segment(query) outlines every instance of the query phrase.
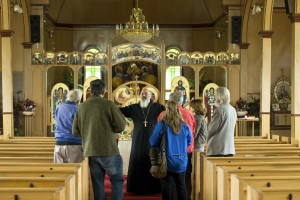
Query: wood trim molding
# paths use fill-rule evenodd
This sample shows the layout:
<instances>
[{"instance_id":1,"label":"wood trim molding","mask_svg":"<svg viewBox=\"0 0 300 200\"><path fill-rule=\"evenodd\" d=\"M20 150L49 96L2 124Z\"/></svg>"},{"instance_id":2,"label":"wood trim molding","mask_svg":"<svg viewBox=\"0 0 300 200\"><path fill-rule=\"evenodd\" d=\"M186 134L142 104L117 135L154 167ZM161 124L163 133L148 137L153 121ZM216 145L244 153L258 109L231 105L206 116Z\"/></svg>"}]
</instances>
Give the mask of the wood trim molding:
<instances>
[{"instance_id":1,"label":"wood trim molding","mask_svg":"<svg viewBox=\"0 0 300 200\"><path fill-rule=\"evenodd\" d=\"M248 48L250 44L251 43L242 43L240 44L239 45L240 49L248 49Z\"/></svg>"},{"instance_id":2,"label":"wood trim molding","mask_svg":"<svg viewBox=\"0 0 300 200\"><path fill-rule=\"evenodd\" d=\"M1 37L14 37L15 32L12 30L0 30L0 33Z\"/></svg>"},{"instance_id":3,"label":"wood trim molding","mask_svg":"<svg viewBox=\"0 0 300 200\"><path fill-rule=\"evenodd\" d=\"M291 22L291 23L300 22L300 14L298 13L296 14L291 14L290 13L289 18Z\"/></svg>"},{"instance_id":4,"label":"wood trim molding","mask_svg":"<svg viewBox=\"0 0 300 200\"><path fill-rule=\"evenodd\" d=\"M28 42L23 42L22 44L24 49L31 49L33 44L34 43Z\"/></svg>"},{"instance_id":5,"label":"wood trim molding","mask_svg":"<svg viewBox=\"0 0 300 200\"><path fill-rule=\"evenodd\" d=\"M260 114L270 114L270 112L260 112Z\"/></svg>"},{"instance_id":6,"label":"wood trim molding","mask_svg":"<svg viewBox=\"0 0 300 200\"><path fill-rule=\"evenodd\" d=\"M261 31L258 33L261 38L272 38L273 32L274 31Z\"/></svg>"},{"instance_id":7,"label":"wood trim molding","mask_svg":"<svg viewBox=\"0 0 300 200\"><path fill-rule=\"evenodd\" d=\"M3 115L9 114L10 115L14 113L12 112L3 112Z\"/></svg>"},{"instance_id":8,"label":"wood trim molding","mask_svg":"<svg viewBox=\"0 0 300 200\"><path fill-rule=\"evenodd\" d=\"M291 114L292 117L300 117L300 114Z\"/></svg>"}]
</instances>

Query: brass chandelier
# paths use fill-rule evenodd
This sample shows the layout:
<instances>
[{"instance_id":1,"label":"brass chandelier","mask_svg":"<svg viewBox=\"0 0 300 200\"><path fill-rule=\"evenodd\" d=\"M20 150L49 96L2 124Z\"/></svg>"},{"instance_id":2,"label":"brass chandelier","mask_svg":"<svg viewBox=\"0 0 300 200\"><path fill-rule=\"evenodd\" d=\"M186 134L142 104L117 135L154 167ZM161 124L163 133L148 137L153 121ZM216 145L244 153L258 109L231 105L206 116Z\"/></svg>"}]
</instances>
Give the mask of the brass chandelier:
<instances>
[{"instance_id":1,"label":"brass chandelier","mask_svg":"<svg viewBox=\"0 0 300 200\"><path fill-rule=\"evenodd\" d=\"M151 26L149 26L147 21L145 21L145 17L142 13L142 9L138 8L138 0L136 0L135 3L135 8L132 9L132 13L130 16L130 21L126 22L125 25L121 24L117 24L116 27L116 33L121 36L128 41L132 43L143 43L149 40L154 36L158 36L159 34L159 25L155 24Z\"/></svg>"}]
</instances>

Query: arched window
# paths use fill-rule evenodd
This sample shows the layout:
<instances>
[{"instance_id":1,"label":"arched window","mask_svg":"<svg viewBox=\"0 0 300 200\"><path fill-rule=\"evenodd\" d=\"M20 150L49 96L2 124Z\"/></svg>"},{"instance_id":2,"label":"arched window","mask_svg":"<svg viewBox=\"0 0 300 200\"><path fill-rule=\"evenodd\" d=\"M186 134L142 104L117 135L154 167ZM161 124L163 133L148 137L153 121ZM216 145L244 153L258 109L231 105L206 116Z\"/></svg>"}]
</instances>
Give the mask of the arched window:
<instances>
[{"instance_id":1,"label":"arched window","mask_svg":"<svg viewBox=\"0 0 300 200\"><path fill-rule=\"evenodd\" d=\"M95 76L99 78L100 79L102 79L102 76L101 71L102 67L100 66L85 66L85 76L84 74L85 79L86 79L91 76ZM84 52L86 53L90 53L95 54L102 52L101 51L97 46L93 45L91 45L86 48Z\"/></svg>"},{"instance_id":2,"label":"arched window","mask_svg":"<svg viewBox=\"0 0 300 200\"><path fill-rule=\"evenodd\" d=\"M166 75L165 80L166 80L165 84L166 88L165 99L168 100L171 92L171 83L174 78L182 75L182 67L180 66L169 66L166 71ZM180 49L176 47L172 47L168 49L166 53L168 55L169 53L173 53L174 54L179 55L180 51Z\"/></svg>"}]
</instances>

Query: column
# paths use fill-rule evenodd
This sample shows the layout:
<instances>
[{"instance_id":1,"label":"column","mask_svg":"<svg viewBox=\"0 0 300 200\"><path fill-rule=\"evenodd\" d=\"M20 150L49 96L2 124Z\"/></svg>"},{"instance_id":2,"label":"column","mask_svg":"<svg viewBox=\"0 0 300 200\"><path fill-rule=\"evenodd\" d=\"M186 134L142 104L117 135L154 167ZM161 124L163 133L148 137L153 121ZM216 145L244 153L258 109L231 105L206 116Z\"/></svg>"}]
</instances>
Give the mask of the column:
<instances>
[{"instance_id":1,"label":"column","mask_svg":"<svg viewBox=\"0 0 300 200\"><path fill-rule=\"evenodd\" d=\"M300 3L297 4L297 0L296 3L296 8L295 10L297 13L290 16L290 17L292 24L292 36L291 45L292 49L291 62L291 95L292 99L291 104L291 139L292 143L300 143L300 88L300 81L299 77L300 71L300 40L299 36L300 32Z\"/></svg>"},{"instance_id":2,"label":"column","mask_svg":"<svg viewBox=\"0 0 300 200\"><path fill-rule=\"evenodd\" d=\"M259 34L262 39L262 61L261 82L261 100L260 104L261 120L261 135L264 136L270 136L270 106L271 96L270 92L271 84L271 39L273 32L271 31L265 31L267 30L259 32Z\"/></svg>"},{"instance_id":3,"label":"column","mask_svg":"<svg viewBox=\"0 0 300 200\"><path fill-rule=\"evenodd\" d=\"M2 89L3 93L2 97L3 103L3 135L5 139L11 138L14 137L14 127L13 106L13 91L12 70L12 64L11 39L14 35L14 31L10 30L0 30L1 40L2 45L1 46L2 68Z\"/></svg>"},{"instance_id":4,"label":"column","mask_svg":"<svg viewBox=\"0 0 300 200\"><path fill-rule=\"evenodd\" d=\"M240 97L244 99L247 99L248 89L248 78L247 80L248 74L248 51L249 43L242 43L240 44L241 54L241 58L240 75Z\"/></svg>"}]
</instances>

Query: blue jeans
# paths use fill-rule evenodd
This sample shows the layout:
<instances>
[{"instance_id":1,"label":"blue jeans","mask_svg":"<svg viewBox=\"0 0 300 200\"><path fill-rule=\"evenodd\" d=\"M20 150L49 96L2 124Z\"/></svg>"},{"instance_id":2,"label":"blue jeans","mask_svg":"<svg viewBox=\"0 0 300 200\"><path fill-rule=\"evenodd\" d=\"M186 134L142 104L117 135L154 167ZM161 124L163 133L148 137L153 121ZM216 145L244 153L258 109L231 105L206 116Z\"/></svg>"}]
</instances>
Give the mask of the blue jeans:
<instances>
[{"instance_id":1,"label":"blue jeans","mask_svg":"<svg viewBox=\"0 0 300 200\"><path fill-rule=\"evenodd\" d=\"M105 200L104 183L105 173L107 173L110 179L112 187L111 196L111 200L122 200L123 194L123 186L124 182L123 173L123 161L121 156L120 155L117 155L113 156L97 156L89 157L89 162L90 170L92 181L94 196L94 200Z\"/></svg>"}]
</instances>

